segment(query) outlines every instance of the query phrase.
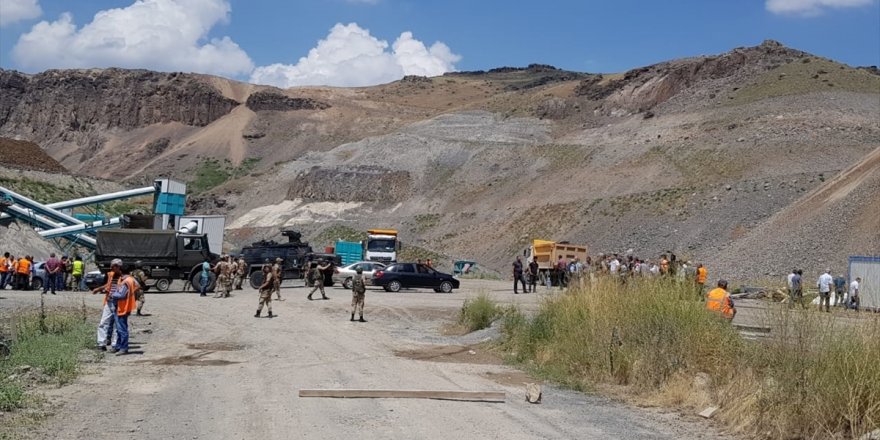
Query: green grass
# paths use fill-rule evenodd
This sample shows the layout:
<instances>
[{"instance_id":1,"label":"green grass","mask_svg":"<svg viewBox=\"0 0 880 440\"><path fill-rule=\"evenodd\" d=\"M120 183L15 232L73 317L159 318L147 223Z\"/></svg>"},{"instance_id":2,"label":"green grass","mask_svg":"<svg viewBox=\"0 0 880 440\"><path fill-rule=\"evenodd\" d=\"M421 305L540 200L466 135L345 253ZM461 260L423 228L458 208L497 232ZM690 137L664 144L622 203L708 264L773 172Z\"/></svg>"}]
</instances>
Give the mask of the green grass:
<instances>
[{"instance_id":1,"label":"green grass","mask_svg":"<svg viewBox=\"0 0 880 440\"><path fill-rule=\"evenodd\" d=\"M317 235L311 241L319 245L327 244L330 245L334 244L337 240L353 242L358 242L366 240L367 236L366 231L362 231L345 225L336 224L328 227L323 230Z\"/></svg>"},{"instance_id":2,"label":"green grass","mask_svg":"<svg viewBox=\"0 0 880 440\"><path fill-rule=\"evenodd\" d=\"M437 214L422 214L414 216L415 225L413 229L414 233L420 234L424 233L440 224L441 215Z\"/></svg>"},{"instance_id":3,"label":"green grass","mask_svg":"<svg viewBox=\"0 0 880 440\"><path fill-rule=\"evenodd\" d=\"M189 191L193 194L199 194L220 186L230 180L239 178L253 171L262 158L250 158L246 159L238 166L233 166L231 162L227 159L219 160L211 158L206 158L192 171L195 177L189 182Z\"/></svg>"},{"instance_id":4,"label":"green grass","mask_svg":"<svg viewBox=\"0 0 880 440\"><path fill-rule=\"evenodd\" d=\"M502 308L485 293L482 293L473 298L465 300L460 311L459 316L458 323L463 326L471 332L489 327L502 313Z\"/></svg>"},{"instance_id":5,"label":"green grass","mask_svg":"<svg viewBox=\"0 0 880 440\"><path fill-rule=\"evenodd\" d=\"M29 366L32 372L39 372L39 377L50 383L61 385L67 383L76 376L78 368L78 355L80 351L93 345L94 328L92 323L84 321L81 312L63 311L50 313L43 319L37 314L28 314L15 318L11 339L9 356L0 361L0 410L8 411L25 406L28 397L21 379L17 377L10 379L10 377L18 374L22 366Z\"/></svg>"},{"instance_id":6,"label":"green grass","mask_svg":"<svg viewBox=\"0 0 880 440\"><path fill-rule=\"evenodd\" d=\"M769 341L753 342L742 339L734 327L705 310L702 302L694 300L687 285L662 280L623 284L603 277L595 283L546 300L533 317L514 310L504 314L502 347L510 361L540 376L580 390L594 389L601 384L623 385L627 392L656 404L700 410L712 403L722 408L717 418L735 433L771 438L852 438L877 428L880 423L880 348L880 320L868 319L845 325L837 324L827 316L811 310L774 309L767 321L773 329ZM704 374L711 378L709 390L704 392L694 384L694 376Z\"/></svg>"},{"instance_id":7,"label":"green grass","mask_svg":"<svg viewBox=\"0 0 880 440\"><path fill-rule=\"evenodd\" d=\"M0 185L8 188L13 191L42 203L54 203L67 200L95 195L94 190L90 191L83 188L69 187L63 187L37 180L30 179L26 177L16 178L0 177Z\"/></svg>"}]
</instances>

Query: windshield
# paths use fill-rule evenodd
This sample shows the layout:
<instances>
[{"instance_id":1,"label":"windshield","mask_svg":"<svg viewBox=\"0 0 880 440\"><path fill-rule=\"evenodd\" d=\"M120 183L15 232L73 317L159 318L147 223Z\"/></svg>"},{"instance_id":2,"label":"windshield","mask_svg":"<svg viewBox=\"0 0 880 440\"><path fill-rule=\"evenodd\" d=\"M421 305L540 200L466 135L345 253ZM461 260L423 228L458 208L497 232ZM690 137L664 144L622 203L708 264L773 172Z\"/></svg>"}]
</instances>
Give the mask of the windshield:
<instances>
[{"instance_id":1,"label":"windshield","mask_svg":"<svg viewBox=\"0 0 880 440\"><path fill-rule=\"evenodd\" d=\"M396 244L395 240L391 239L375 239L369 241L367 247L367 251L378 252L394 252L396 249Z\"/></svg>"}]
</instances>

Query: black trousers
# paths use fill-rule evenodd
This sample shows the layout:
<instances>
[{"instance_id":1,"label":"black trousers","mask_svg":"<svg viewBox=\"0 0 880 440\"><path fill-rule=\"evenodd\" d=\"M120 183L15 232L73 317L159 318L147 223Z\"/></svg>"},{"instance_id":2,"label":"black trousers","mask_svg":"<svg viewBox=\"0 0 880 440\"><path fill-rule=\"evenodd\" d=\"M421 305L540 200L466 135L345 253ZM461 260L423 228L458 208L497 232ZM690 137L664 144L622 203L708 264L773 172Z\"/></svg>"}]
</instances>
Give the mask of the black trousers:
<instances>
[{"instance_id":1,"label":"black trousers","mask_svg":"<svg viewBox=\"0 0 880 440\"><path fill-rule=\"evenodd\" d=\"M514 276L514 290L516 294L517 290L518 283L522 283L523 292L528 292L526 284L524 277L522 273L515 273Z\"/></svg>"}]
</instances>

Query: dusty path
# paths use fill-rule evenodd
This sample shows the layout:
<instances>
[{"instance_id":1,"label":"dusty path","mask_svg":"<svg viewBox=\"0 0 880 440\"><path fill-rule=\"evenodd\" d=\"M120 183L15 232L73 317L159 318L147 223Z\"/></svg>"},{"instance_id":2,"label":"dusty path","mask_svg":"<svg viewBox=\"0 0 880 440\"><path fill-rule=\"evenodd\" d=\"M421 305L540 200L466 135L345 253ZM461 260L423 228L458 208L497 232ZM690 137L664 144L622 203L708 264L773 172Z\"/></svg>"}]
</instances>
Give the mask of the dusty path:
<instances>
[{"instance_id":1,"label":"dusty path","mask_svg":"<svg viewBox=\"0 0 880 440\"><path fill-rule=\"evenodd\" d=\"M454 343L437 332L445 320L453 317L464 297L486 290L500 300L530 307L537 303L538 295L514 296L504 290L505 284L471 281L459 293L446 295L423 292L388 293L368 290L366 324L348 322L349 292L329 288L330 301L306 301L303 287L282 289L287 301L273 303L277 319L253 318L258 295L252 290L241 291L228 299L199 298L195 293L149 294L147 307L153 316L132 318L132 349L142 353L125 357L109 356L71 385L48 393L62 404L58 412L33 434L33 438L80 439L280 439L303 438L346 439L350 438L453 439L644 439L721 438L703 420L630 407L601 398L553 388L545 389L543 405L526 404L521 384L503 385L483 375L516 372L501 365L426 362L394 356L394 350L424 347L426 343ZM296 396L300 388L343 388L366 388L469 390L506 390L507 403L481 403L423 400L303 399ZM7 292L2 294L4 307L39 303L35 294ZM46 298L49 305L81 304L75 293ZM97 306L98 297L88 297Z\"/></svg>"}]
</instances>

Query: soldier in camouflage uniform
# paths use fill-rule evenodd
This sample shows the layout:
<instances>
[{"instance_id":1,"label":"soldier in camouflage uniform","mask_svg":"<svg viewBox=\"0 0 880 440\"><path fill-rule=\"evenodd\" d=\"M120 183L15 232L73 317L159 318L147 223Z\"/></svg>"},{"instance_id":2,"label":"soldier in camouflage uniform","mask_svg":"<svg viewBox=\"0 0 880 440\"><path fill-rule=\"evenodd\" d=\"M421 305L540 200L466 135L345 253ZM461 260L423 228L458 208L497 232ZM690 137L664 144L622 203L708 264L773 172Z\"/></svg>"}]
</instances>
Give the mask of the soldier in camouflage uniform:
<instances>
[{"instance_id":1,"label":"soldier in camouflage uniform","mask_svg":"<svg viewBox=\"0 0 880 440\"><path fill-rule=\"evenodd\" d=\"M362 269L358 267L355 275L352 280L352 304L351 321L355 321L355 313L359 311L359 322L366 322L363 316L363 312L366 287L366 281Z\"/></svg>"},{"instance_id":2,"label":"soldier in camouflage uniform","mask_svg":"<svg viewBox=\"0 0 880 440\"><path fill-rule=\"evenodd\" d=\"M144 272L141 268L144 264L140 261L135 262L135 268L129 273L136 281L139 284L140 288L137 292L136 297L137 305L136 314L139 316L143 316L142 309L145 302L145 294L147 278Z\"/></svg>"},{"instance_id":3,"label":"soldier in camouflage uniform","mask_svg":"<svg viewBox=\"0 0 880 440\"><path fill-rule=\"evenodd\" d=\"M275 259L275 263L272 267L273 278L274 284L274 292L276 293L278 301L284 301L280 294L280 288L282 276L282 267L283 259L279 257Z\"/></svg>"},{"instance_id":4,"label":"soldier in camouflage uniform","mask_svg":"<svg viewBox=\"0 0 880 440\"><path fill-rule=\"evenodd\" d=\"M238 260L235 266L235 275L234 290L242 290L242 284L246 274L247 270L247 265L244 259L243 255L240 255Z\"/></svg>"},{"instance_id":5,"label":"soldier in camouflage uniform","mask_svg":"<svg viewBox=\"0 0 880 440\"><path fill-rule=\"evenodd\" d=\"M262 270L264 278L263 282L259 289L259 305L255 315L253 316L260 318L263 306L266 305L268 310L268 317L272 318L273 316L271 307L272 295L275 283L274 274L270 266L264 265Z\"/></svg>"},{"instance_id":6,"label":"soldier in camouflage uniform","mask_svg":"<svg viewBox=\"0 0 880 440\"><path fill-rule=\"evenodd\" d=\"M215 298L226 298L230 297L230 292L232 288L232 264L228 255L224 255L220 262L217 265L218 278L217 283L219 290L218 295L215 295Z\"/></svg>"},{"instance_id":7,"label":"soldier in camouflage uniform","mask_svg":"<svg viewBox=\"0 0 880 440\"><path fill-rule=\"evenodd\" d=\"M330 266L328 262L323 265L317 265L312 269L312 276L314 284L313 290L309 293L307 299L312 301L312 295L318 290L320 290L322 297L322 299L326 300L330 299L326 295L324 289L324 273Z\"/></svg>"}]
</instances>

